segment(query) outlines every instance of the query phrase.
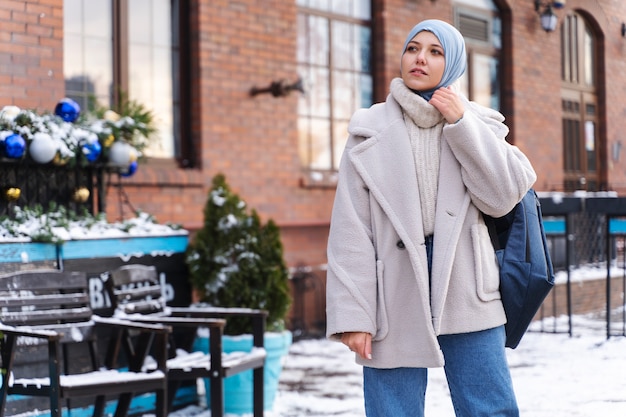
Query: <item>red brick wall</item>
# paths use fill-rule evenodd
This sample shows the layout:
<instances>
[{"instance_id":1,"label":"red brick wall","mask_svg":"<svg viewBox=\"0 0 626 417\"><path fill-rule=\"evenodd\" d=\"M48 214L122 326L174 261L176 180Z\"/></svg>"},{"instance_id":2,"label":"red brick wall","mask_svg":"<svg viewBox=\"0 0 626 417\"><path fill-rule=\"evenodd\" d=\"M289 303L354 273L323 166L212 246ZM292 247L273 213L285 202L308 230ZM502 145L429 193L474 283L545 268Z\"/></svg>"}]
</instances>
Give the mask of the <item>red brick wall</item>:
<instances>
[{"instance_id":1,"label":"red brick wall","mask_svg":"<svg viewBox=\"0 0 626 417\"><path fill-rule=\"evenodd\" d=\"M606 284L607 282L605 278L597 278L599 279L577 281L570 284L571 292L571 312L575 315L606 311ZM546 317L557 317L568 314L567 299L567 285L563 283L556 286L543 303L543 315ZM615 277L611 279L611 310L615 309L620 306L624 305L624 289L622 281L622 277Z\"/></svg>"},{"instance_id":2,"label":"red brick wall","mask_svg":"<svg viewBox=\"0 0 626 417\"><path fill-rule=\"evenodd\" d=\"M625 133L626 111L626 38L621 36L621 26L626 20L626 2L617 0L602 3L602 7L598 6L592 9L604 34L605 56L604 68L606 77L605 83L606 105L606 136L608 141L606 149L607 153L607 162L610 187L618 191L622 196L626 195L626 171L624 167L626 163L626 137ZM614 161L611 156L611 148L615 142L620 142L623 147L618 161ZM586 2L571 0L571 7L581 5Z\"/></svg>"},{"instance_id":3,"label":"red brick wall","mask_svg":"<svg viewBox=\"0 0 626 417\"><path fill-rule=\"evenodd\" d=\"M531 1L516 6L513 11L513 65L514 118L516 136L513 141L529 156L538 174L536 188L540 190L561 189L562 171L561 120L560 111L561 107L560 80L560 38L557 32L547 33L541 28L538 16Z\"/></svg>"},{"instance_id":4,"label":"red brick wall","mask_svg":"<svg viewBox=\"0 0 626 417\"><path fill-rule=\"evenodd\" d=\"M64 94L65 88L63 72L63 29L62 0L37 0L21 1L3 0L0 4L0 106L10 105L49 111Z\"/></svg>"}]
</instances>

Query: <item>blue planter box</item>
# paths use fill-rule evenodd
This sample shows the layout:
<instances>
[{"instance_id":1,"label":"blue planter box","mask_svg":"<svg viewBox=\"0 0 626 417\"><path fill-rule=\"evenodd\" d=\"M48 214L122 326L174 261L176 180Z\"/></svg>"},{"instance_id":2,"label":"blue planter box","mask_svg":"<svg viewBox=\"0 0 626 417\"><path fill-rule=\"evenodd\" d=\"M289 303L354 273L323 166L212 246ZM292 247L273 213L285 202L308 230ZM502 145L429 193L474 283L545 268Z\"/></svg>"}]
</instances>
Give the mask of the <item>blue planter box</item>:
<instances>
[{"instance_id":1,"label":"blue planter box","mask_svg":"<svg viewBox=\"0 0 626 417\"><path fill-rule=\"evenodd\" d=\"M0 263L5 264L14 264L50 262L56 262L58 257L58 249L55 244L43 243L19 242L21 243L0 243Z\"/></svg>"},{"instance_id":2,"label":"blue planter box","mask_svg":"<svg viewBox=\"0 0 626 417\"><path fill-rule=\"evenodd\" d=\"M119 238L73 240L62 244L29 242L12 242L0 243L0 264L5 264L3 268L8 269L6 264L21 264L47 262L60 262L77 259L116 258L128 263L133 257L137 258L145 256L170 256L177 253L184 253L188 244L188 236L183 235L168 236Z\"/></svg>"},{"instance_id":3,"label":"blue planter box","mask_svg":"<svg viewBox=\"0 0 626 417\"><path fill-rule=\"evenodd\" d=\"M176 253L184 253L188 243L188 236L184 235L175 235L173 236L147 237L119 238L90 240L75 240L66 242L60 246L60 255L63 260L81 259L90 258L119 258L128 263L133 257L138 258L146 256L170 256Z\"/></svg>"}]
</instances>

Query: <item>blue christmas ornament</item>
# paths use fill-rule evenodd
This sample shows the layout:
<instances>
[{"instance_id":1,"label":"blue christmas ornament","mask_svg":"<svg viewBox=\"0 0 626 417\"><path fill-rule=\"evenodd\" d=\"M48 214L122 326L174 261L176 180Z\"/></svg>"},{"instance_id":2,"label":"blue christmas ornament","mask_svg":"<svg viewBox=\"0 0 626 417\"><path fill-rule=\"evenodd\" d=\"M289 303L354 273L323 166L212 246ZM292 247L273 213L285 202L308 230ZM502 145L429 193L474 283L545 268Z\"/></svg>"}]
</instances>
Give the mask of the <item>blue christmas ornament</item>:
<instances>
[{"instance_id":1,"label":"blue christmas ornament","mask_svg":"<svg viewBox=\"0 0 626 417\"><path fill-rule=\"evenodd\" d=\"M129 177L133 175L137 170L138 166L137 161L133 161L128 167L127 170L121 172L121 176L125 177Z\"/></svg>"},{"instance_id":2,"label":"blue christmas ornament","mask_svg":"<svg viewBox=\"0 0 626 417\"><path fill-rule=\"evenodd\" d=\"M16 159L20 158L24 155L26 148L26 142L19 134L13 133L5 138L3 146L4 155L9 158Z\"/></svg>"},{"instance_id":3,"label":"blue christmas ornament","mask_svg":"<svg viewBox=\"0 0 626 417\"><path fill-rule=\"evenodd\" d=\"M82 151L86 158L90 162L95 162L99 157L101 153L101 146L99 141L92 142L86 143L82 146Z\"/></svg>"},{"instance_id":4,"label":"blue christmas ornament","mask_svg":"<svg viewBox=\"0 0 626 417\"><path fill-rule=\"evenodd\" d=\"M64 98L58 102L55 108L55 114L63 119L64 121L72 123L79 117L80 113L80 105L73 100L69 98Z\"/></svg>"}]
</instances>

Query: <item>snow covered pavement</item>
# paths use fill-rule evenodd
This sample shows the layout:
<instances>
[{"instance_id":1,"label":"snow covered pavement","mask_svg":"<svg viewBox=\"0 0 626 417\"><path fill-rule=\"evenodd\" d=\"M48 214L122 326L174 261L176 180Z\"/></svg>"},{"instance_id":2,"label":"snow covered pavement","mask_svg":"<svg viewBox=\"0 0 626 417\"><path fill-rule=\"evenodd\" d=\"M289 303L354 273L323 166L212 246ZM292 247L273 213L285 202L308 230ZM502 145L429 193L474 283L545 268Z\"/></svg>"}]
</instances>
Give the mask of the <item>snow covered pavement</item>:
<instances>
[{"instance_id":1,"label":"snow covered pavement","mask_svg":"<svg viewBox=\"0 0 626 417\"><path fill-rule=\"evenodd\" d=\"M626 337L614 336L607 340L605 322L591 316L573 316L573 337L565 333L548 333L530 332L525 335L517 349L507 351L522 417L626 417ZM291 346L289 354L285 359L276 400L272 411L264 413L266 417L364 417L361 372L361 368L354 363L353 354L341 344L322 339L298 341ZM426 403L426 417L454 417L443 369L430 369ZM557 320L551 319L543 324L547 327L567 331L567 317ZM175 412L171 417L210 417L210 412L186 412ZM542 323L533 323L533 329L538 330ZM621 321L616 330L623 333Z\"/></svg>"},{"instance_id":2,"label":"snow covered pavement","mask_svg":"<svg viewBox=\"0 0 626 417\"><path fill-rule=\"evenodd\" d=\"M626 338L618 336L607 340L603 321L590 317L574 316L573 321L573 335L531 332L526 334L517 349L507 351L522 417L626 417ZM353 354L341 344L324 340L303 340L293 344L285 360L279 390L271 417L315 417L322 416L345 417L364 417L363 406L361 368L354 363ZM444 374L441 369L431 369L429 373L426 413L429 417L454 417ZM562 318L557 328L567 329L566 318Z\"/></svg>"}]
</instances>

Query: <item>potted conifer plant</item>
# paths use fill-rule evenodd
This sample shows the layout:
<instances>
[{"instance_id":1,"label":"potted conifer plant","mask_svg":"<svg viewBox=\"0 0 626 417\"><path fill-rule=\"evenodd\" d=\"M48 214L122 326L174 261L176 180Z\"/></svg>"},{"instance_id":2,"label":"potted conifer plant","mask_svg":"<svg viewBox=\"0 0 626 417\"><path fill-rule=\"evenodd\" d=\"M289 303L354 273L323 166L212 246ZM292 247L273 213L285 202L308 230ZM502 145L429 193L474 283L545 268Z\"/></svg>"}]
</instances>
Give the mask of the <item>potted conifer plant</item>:
<instances>
[{"instance_id":1,"label":"potted conifer plant","mask_svg":"<svg viewBox=\"0 0 626 417\"><path fill-rule=\"evenodd\" d=\"M191 284L200 303L212 306L262 309L268 312L265 346L267 353L265 369L265 408L271 410L278 384L278 377L282 368L281 356L285 355L292 340L291 333L286 330L285 321L291 301L288 270L283 258L283 250L278 226L270 219L263 225L256 210L249 210L244 201L229 188L224 175L219 174L214 177L204 210L204 223L188 246L186 258ZM252 391L252 371L236 375L225 379L225 412L235 414L246 414L252 411L251 395L240 392L243 385L243 391ZM229 318L225 328L224 352L252 349L252 336L245 334L251 328L246 319ZM204 350L203 345L209 342L199 337L196 346Z\"/></svg>"}]
</instances>

